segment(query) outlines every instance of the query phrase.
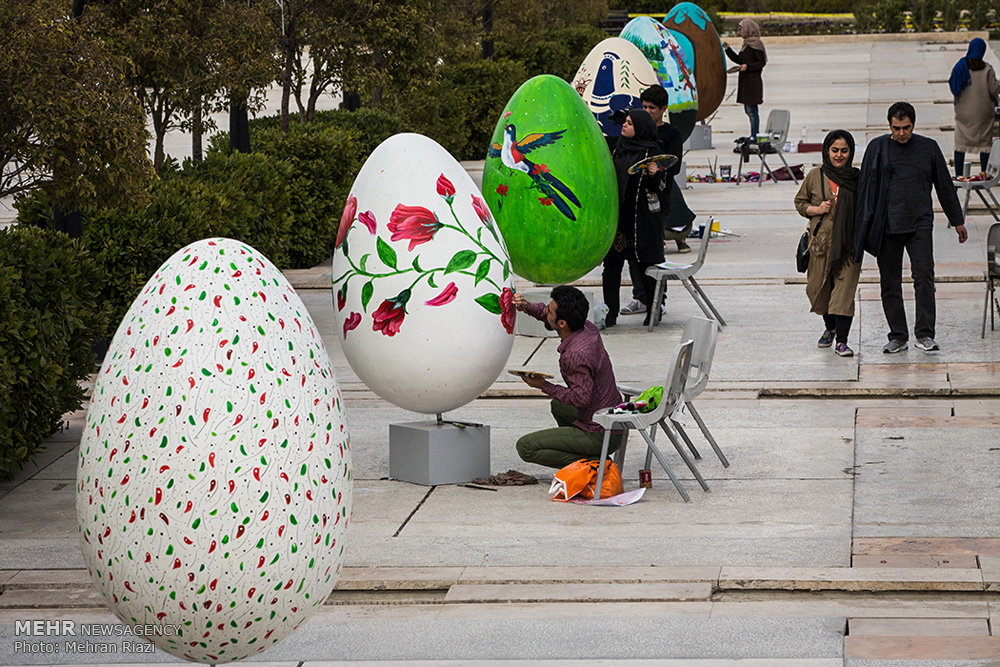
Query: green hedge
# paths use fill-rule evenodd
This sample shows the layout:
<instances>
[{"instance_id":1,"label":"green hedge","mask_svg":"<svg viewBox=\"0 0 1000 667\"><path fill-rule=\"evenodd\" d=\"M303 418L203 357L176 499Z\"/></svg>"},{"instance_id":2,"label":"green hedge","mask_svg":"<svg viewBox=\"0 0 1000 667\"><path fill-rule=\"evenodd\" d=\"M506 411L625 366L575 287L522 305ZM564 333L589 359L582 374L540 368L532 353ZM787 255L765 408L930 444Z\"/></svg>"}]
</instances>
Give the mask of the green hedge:
<instances>
[{"instance_id":1,"label":"green hedge","mask_svg":"<svg viewBox=\"0 0 1000 667\"><path fill-rule=\"evenodd\" d=\"M78 243L55 231L23 227L0 230L0 335L0 424L0 478L8 478L26 462L32 459L46 439L55 431L63 415L80 407L85 396L80 384L94 369L93 343L108 320L108 310L97 296L103 281L101 267Z\"/></svg>"}]
</instances>

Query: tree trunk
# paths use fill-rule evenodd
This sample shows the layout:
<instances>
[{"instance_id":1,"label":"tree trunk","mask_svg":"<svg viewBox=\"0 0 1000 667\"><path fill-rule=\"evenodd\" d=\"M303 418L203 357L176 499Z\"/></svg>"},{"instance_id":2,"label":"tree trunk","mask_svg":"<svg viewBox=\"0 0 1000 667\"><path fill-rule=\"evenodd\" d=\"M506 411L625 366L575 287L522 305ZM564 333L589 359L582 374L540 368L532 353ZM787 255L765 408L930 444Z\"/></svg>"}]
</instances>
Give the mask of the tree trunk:
<instances>
[{"instance_id":1,"label":"tree trunk","mask_svg":"<svg viewBox=\"0 0 1000 667\"><path fill-rule=\"evenodd\" d=\"M230 123L229 127L230 135L230 152L234 151L248 154L251 150L249 127L248 122L248 113L245 99L232 94L230 95Z\"/></svg>"},{"instance_id":2,"label":"tree trunk","mask_svg":"<svg viewBox=\"0 0 1000 667\"><path fill-rule=\"evenodd\" d=\"M493 57L494 53L494 44L492 38L493 16L493 0L487 0L484 4L482 14L482 23L484 31L484 36L482 42L482 59L489 59Z\"/></svg>"},{"instance_id":3,"label":"tree trunk","mask_svg":"<svg viewBox=\"0 0 1000 667\"><path fill-rule=\"evenodd\" d=\"M287 134L289 130L289 105L291 93L292 79L296 48L296 36L297 0L290 0L288 4L289 8L289 15L286 27L285 44L285 64L283 80L280 113L280 127L283 133Z\"/></svg>"},{"instance_id":4,"label":"tree trunk","mask_svg":"<svg viewBox=\"0 0 1000 667\"><path fill-rule=\"evenodd\" d=\"M154 158L153 163L154 169L158 171L162 166L165 158L164 147L164 138L165 132L162 109L154 107L152 116L155 138Z\"/></svg>"},{"instance_id":5,"label":"tree trunk","mask_svg":"<svg viewBox=\"0 0 1000 667\"><path fill-rule=\"evenodd\" d=\"M192 113L192 159L199 162L203 161L203 147L202 142L203 136L202 109L199 103Z\"/></svg>"}]
</instances>

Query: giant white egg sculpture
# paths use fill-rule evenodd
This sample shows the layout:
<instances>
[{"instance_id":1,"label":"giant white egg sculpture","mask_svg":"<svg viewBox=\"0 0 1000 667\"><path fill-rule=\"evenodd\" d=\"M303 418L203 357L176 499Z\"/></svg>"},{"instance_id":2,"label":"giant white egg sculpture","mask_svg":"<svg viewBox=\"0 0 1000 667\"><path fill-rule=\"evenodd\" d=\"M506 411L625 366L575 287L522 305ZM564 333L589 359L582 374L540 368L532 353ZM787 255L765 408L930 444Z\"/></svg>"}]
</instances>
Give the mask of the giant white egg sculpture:
<instances>
[{"instance_id":1,"label":"giant white egg sculpture","mask_svg":"<svg viewBox=\"0 0 1000 667\"><path fill-rule=\"evenodd\" d=\"M94 389L81 446L77 485L77 510L83 555L96 588L122 621L167 629L149 637L160 649L191 661L226 662L257 654L290 634L329 596L343 563L344 535L351 512L351 466L349 441L340 391L322 340L301 300L277 268L248 245L227 238L198 241L172 255L151 278L132 305L114 337Z\"/></svg>"},{"instance_id":2,"label":"giant white egg sculpture","mask_svg":"<svg viewBox=\"0 0 1000 667\"><path fill-rule=\"evenodd\" d=\"M397 134L379 145L365 162L352 187L338 232L332 276L337 327L347 360L362 381L380 396L406 410L432 414L455 409L474 399L496 379L510 355L514 332L513 282L507 250L491 212L470 176L442 146L420 134Z\"/></svg>"}]
</instances>

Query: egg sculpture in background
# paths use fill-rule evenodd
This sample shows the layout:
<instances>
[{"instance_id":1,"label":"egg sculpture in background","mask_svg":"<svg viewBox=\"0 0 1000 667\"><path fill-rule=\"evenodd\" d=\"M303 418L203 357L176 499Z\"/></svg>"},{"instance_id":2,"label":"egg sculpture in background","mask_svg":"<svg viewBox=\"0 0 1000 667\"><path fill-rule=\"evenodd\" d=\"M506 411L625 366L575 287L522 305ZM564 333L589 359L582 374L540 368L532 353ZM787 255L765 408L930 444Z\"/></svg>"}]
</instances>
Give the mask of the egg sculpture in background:
<instances>
[{"instance_id":1,"label":"egg sculpture in background","mask_svg":"<svg viewBox=\"0 0 1000 667\"><path fill-rule=\"evenodd\" d=\"M407 410L431 414L453 410L473 400L494 382L507 362L513 343L514 320L512 267L502 235L481 193L463 167L440 145L423 135L407 133L389 137L371 153L355 179L339 226L333 262L332 283L337 330L347 361L363 382L381 397Z\"/></svg>"},{"instance_id":2,"label":"egg sculpture in background","mask_svg":"<svg viewBox=\"0 0 1000 667\"><path fill-rule=\"evenodd\" d=\"M80 447L76 503L83 556L95 586L121 621L167 629L147 637L158 647L179 658L211 664L238 660L259 653L287 636L327 599L340 572L344 555L344 535L351 513L351 456L340 390L322 340L303 303L279 270L248 244L221 238L195 242L172 255L143 287L116 332L95 385Z\"/></svg>"},{"instance_id":3,"label":"egg sculpture in background","mask_svg":"<svg viewBox=\"0 0 1000 667\"><path fill-rule=\"evenodd\" d=\"M495 128L484 167L483 193L496 216L509 250L514 273L531 281L543 284L561 284L580 278L602 261L614 238L617 227L617 183L608 145L589 107L569 84L555 76L541 74L522 84L508 102Z\"/></svg>"},{"instance_id":4,"label":"egg sculpture in background","mask_svg":"<svg viewBox=\"0 0 1000 667\"><path fill-rule=\"evenodd\" d=\"M727 80L725 58L718 33L706 12L694 3L684 2L674 6L663 20L664 26L676 35L682 35L690 41L694 52L694 72L696 72L696 84L698 105L697 120L705 120L714 113L724 98Z\"/></svg>"},{"instance_id":5,"label":"egg sculpture in background","mask_svg":"<svg viewBox=\"0 0 1000 667\"><path fill-rule=\"evenodd\" d=\"M632 43L617 37L611 37L602 41L593 48L583 61L574 77L572 85L588 106L605 136L620 136L621 124L612 121L612 113L623 109L642 108L640 95L646 88L659 83L655 72L642 52Z\"/></svg>"},{"instance_id":6,"label":"egg sculpture in background","mask_svg":"<svg viewBox=\"0 0 1000 667\"><path fill-rule=\"evenodd\" d=\"M636 45L654 68L662 86L667 90L669 97L668 111L670 124L680 131L685 140L691 134L698 115L698 101L695 77L694 63L685 52L680 40L688 41L680 34L675 35L661 23L648 16L641 16L633 19L623 28L620 37ZM693 49L689 44L689 51L693 54Z\"/></svg>"}]
</instances>

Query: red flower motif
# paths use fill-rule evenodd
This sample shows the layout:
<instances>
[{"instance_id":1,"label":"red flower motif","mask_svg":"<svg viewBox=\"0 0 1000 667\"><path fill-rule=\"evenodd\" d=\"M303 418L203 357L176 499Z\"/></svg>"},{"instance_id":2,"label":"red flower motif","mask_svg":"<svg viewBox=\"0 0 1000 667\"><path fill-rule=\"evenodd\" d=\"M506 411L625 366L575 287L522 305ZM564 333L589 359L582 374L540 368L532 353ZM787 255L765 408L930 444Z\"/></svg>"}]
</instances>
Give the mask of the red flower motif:
<instances>
[{"instance_id":1,"label":"red flower motif","mask_svg":"<svg viewBox=\"0 0 1000 667\"><path fill-rule=\"evenodd\" d=\"M437 193L446 199L450 203L452 198L455 194L456 190L452 182L442 173L438 178L436 182L436 189Z\"/></svg>"},{"instance_id":2,"label":"red flower motif","mask_svg":"<svg viewBox=\"0 0 1000 667\"><path fill-rule=\"evenodd\" d=\"M540 203L545 206L550 206L554 203L552 198L540 197L542 198L539 198Z\"/></svg>"},{"instance_id":3,"label":"red flower motif","mask_svg":"<svg viewBox=\"0 0 1000 667\"><path fill-rule=\"evenodd\" d=\"M443 226L437 219L434 213L424 207L416 206L397 205L390 217L388 228L391 233L391 241L410 240L408 250L412 251L417 245L430 241L438 229Z\"/></svg>"},{"instance_id":4,"label":"red flower motif","mask_svg":"<svg viewBox=\"0 0 1000 667\"><path fill-rule=\"evenodd\" d=\"M361 314L353 311L343 324L343 334L345 339L349 331L355 329L361 322Z\"/></svg>"},{"instance_id":5,"label":"red flower motif","mask_svg":"<svg viewBox=\"0 0 1000 667\"><path fill-rule=\"evenodd\" d=\"M458 290L454 282L450 282L442 291L439 295L425 302L427 306L440 306L451 302L456 298Z\"/></svg>"},{"instance_id":6,"label":"red flower motif","mask_svg":"<svg viewBox=\"0 0 1000 667\"><path fill-rule=\"evenodd\" d=\"M346 289L342 289L337 291L337 303L338 311L342 311L346 303Z\"/></svg>"},{"instance_id":7,"label":"red flower motif","mask_svg":"<svg viewBox=\"0 0 1000 667\"><path fill-rule=\"evenodd\" d=\"M472 196L472 206L483 223L489 225L492 221L491 211L486 204L483 199L474 194Z\"/></svg>"},{"instance_id":8,"label":"red flower motif","mask_svg":"<svg viewBox=\"0 0 1000 667\"><path fill-rule=\"evenodd\" d=\"M335 244L335 248L340 247L345 238L348 231L353 223L357 208L357 198L352 194L347 200L338 229L337 237Z\"/></svg>"},{"instance_id":9,"label":"red flower motif","mask_svg":"<svg viewBox=\"0 0 1000 667\"><path fill-rule=\"evenodd\" d=\"M539 175L545 173L549 173L549 168L544 164L534 164L532 171L535 175Z\"/></svg>"},{"instance_id":10,"label":"red flower motif","mask_svg":"<svg viewBox=\"0 0 1000 667\"><path fill-rule=\"evenodd\" d=\"M376 235L377 223L372 211L367 211L358 215L358 220L366 226L372 235Z\"/></svg>"},{"instance_id":11,"label":"red flower motif","mask_svg":"<svg viewBox=\"0 0 1000 667\"><path fill-rule=\"evenodd\" d=\"M373 314L373 331L378 331L390 337L398 333L406 315L405 306L409 299L411 294L408 288L394 298L385 300Z\"/></svg>"},{"instance_id":12,"label":"red flower motif","mask_svg":"<svg viewBox=\"0 0 1000 667\"><path fill-rule=\"evenodd\" d=\"M508 186L504 184L500 184L496 189L497 193L501 195L502 196L506 196L508 192Z\"/></svg>"},{"instance_id":13,"label":"red flower motif","mask_svg":"<svg viewBox=\"0 0 1000 667\"><path fill-rule=\"evenodd\" d=\"M508 287L504 287L501 292L499 299L501 307L501 322L505 330L509 334L513 334L515 325L515 309L513 303L513 291Z\"/></svg>"}]
</instances>

